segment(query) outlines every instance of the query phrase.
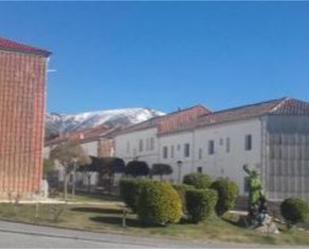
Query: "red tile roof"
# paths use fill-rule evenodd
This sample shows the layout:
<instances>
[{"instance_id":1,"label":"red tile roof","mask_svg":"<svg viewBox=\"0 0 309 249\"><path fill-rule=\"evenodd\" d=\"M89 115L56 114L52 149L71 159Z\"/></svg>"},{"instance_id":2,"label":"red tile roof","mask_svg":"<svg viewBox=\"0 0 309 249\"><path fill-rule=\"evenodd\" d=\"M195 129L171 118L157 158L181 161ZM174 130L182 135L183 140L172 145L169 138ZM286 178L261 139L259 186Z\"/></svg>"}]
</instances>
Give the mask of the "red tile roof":
<instances>
[{"instance_id":1,"label":"red tile roof","mask_svg":"<svg viewBox=\"0 0 309 249\"><path fill-rule=\"evenodd\" d=\"M146 129L154 128L157 127L160 134L166 133L173 130L178 128L185 124L192 122L200 116L211 112L208 109L201 105L197 105L184 109L182 109L162 116L158 116L137 124L132 125L122 130L117 134L125 134Z\"/></svg>"},{"instance_id":2,"label":"red tile roof","mask_svg":"<svg viewBox=\"0 0 309 249\"><path fill-rule=\"evenodd\" d=\"M263 116L264 115L309 115L309 103L295 99L291 98L281 98L268 101L238 107L215 112L209 113L204 115L200 117L196 120L190 123L185 124L177 129L169 133L180 132L212 125L233 121L235 121Z\"/></svg>"},{"instance_id":3,"label":"red tile roof","mask_svg":"<svg viewBox=\"0 0 309 249\"><path fill-rule=\"evenodd\" d=\"M291 98L285 98L280 104L271 111L271 114L288 115L309 115L309 103L307 102Z\"/></svg>"},{"instance_id":4,"label":"red tile roof","mask_svg":"<svg viewBox=\"0 0 309 249\"><path fill-rule=\"evenodd\" d=\"M36 48L13 41L3 38L0 37L0 50L12 51L17 52L34 54L39 55L46 57L50 56L51 54L51 52L42 49Z\"/></svg>"},{"instance_id":5,"label":"red tile roof","mask_svg":"<svg viewBox=\"0 0 309 249\"><path fill-rule=\"evenodd\" d=\"M104 125L103 125L93 128L89 128L76 132L67 133L65 134L45 142L45 146L57 145L58 144L69 141L78 141L81 143L85 143L93 141L97 141L101 138L108 138L112 137L115 133L121 129L121 127L111 127Z\"/></svg>"}]
</instances>

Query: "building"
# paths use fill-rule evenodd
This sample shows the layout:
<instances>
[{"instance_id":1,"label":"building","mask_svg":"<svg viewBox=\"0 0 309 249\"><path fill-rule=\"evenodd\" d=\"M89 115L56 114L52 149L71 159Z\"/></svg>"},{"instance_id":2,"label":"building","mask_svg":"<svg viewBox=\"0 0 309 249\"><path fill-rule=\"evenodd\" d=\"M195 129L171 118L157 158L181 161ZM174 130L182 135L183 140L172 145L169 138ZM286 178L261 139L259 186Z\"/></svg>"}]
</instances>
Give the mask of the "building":
<instances>
[{"instance_id":1,"label":"building","mask_svg":"<svg viewBox=\"0 0 309 249\"><path fill-rule=\"evenodd\" d=\"M50 52L11 41L6 39L0 38L0 194L1 198L7 198L13 195L18 195L25 198L33 196L31 195L40 190L42 175L42 160L44 129L45 101L45 88L47 64Z\"/></svg>"},{"instance_id":2,"label":"building","mask_svg":"<svg viewBox=\"0 0 309 249\"><path fill-rule=\"evenodd\" d=\"M50 151L58 145L67 142L71 141L75 141L80 144L84 151L91 157L114 157L114 135L122 129L122 127L111 127L104 125L98 126L99 127L85 129L77 132L64 134L58 137L51 140L45 142L44 151L44 159L49 159ZM98 172L78 172L77 177L77 181L81 183L79 187L84 187L87 189L90 184L92 191L96 188L99 181L99 176ZM57 164L57 172L55 176L53 176L58 183L63 182L64 178L64 170L61 165Z\"/></svg>"},{"instance_id":3,"label":"building","mask_svg":"<svg viewBox=\"0 0 309 249\"><path fill-rule=\"evenodd\" d=\"M119 127L109 127L105 125L101 125L101 126L93 128L89 128L81 131L64 134L58 137L45 142L44 149L44 158L49 158L49 154L52 149L56 146L62 143L70 141L75 141L79 143L82 147L85 152L90 156L97 157L110 157L114 156L114 148L113 137L115 133L122 129Z\"/></svg>"},{"instance_id":4,"label":"building","mask_svg":"<svg viewBox=\"0 0 309 249\"><path fill-rule=\"evenodd\" d=\"M161 162L161 141L160 136L170 133L178 129L195 121L203 115L210 113L208 109L200 105L198 105L186 109L177 111L163 116L156 117L124 129L115 136L115 156L122 158L126 162L133 160L139 160L146 161L150 166L154 163Z\"/></svg>"},{"instance_id":5,"label":"building","mask_svg":"<svg viewBox=\"0 0 309 249\"><path fill-rule=\"evenodd\" d=\"M115 138L115 155L128 161L134 158L145 161L150 165L157 162L170 164L174 170L171 180L175 182L180 182L185 174L192 172L201 172L209 174L213 179L220 177L227 177L238 183L241 195L246 195L246 175L243 170L243 166L247 165L252 169L256 169L260 174L268 198L272 200L280 200L287 197L296 196L309 200L309 103L289 98L283 98L216 112L207 112L190 121L161 132L157 125L146 125L147 121L124 131ZM152 150L147 150L147 138L155 140ZM146 144L146 148L142 145Z\"/></svg>"}]
</instances>

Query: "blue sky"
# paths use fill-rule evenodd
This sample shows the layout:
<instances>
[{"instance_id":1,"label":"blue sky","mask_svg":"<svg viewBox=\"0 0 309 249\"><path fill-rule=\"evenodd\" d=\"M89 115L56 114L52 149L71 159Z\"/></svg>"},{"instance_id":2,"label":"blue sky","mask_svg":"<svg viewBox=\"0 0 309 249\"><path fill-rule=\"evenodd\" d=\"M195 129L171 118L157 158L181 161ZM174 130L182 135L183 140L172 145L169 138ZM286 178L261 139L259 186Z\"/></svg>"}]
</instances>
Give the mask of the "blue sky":
<instances>
[{"instance_id":1,"label":"blue sky","mask_svg":"<svg viewBox=\"0 0 309 249\"><path fill-rule=\"evenodd\" d=\"M8 3L1 2L0 7L0 36L31 44L51 50L53 54L49 67L58 71L49 74L48 87L48 111L71 113L95 110L129 107L150 107L167 112L199 103L216 110L283 96L291 96L309 101L309 2L128 2L52 2L46 3L30 2Z\"/></svg>"}]
</instances>

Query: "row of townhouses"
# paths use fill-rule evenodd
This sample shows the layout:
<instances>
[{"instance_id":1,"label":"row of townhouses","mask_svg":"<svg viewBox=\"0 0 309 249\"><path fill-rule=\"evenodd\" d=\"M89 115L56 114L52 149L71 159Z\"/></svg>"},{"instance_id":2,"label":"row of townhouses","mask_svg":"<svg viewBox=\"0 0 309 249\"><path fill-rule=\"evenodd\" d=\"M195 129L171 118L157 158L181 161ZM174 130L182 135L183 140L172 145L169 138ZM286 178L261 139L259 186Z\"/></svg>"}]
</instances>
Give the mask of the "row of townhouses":
<instances>
[{"instance_id":1,"label":"row of townhouses","mask_svg":"<svg viewBox=\"0 0 309 249\"><path fill-rule=\"evenodd\" d=\"M242 167L246 165L258 171L263 182L267 196L274 201L291 196L298 196L309 200L309 103L289 98L283 98L265 102L214 112L210 111L202 106L196 106L160 117L155 118L127 128L118 133L115 137L115 156L122 158L127 162L131 160L139 160L146 161L150 166L154 163L167 163L173 167L172 181L177 182L181 181L184 175L191 172L201 172L206 173L214 179L218 177L227 177L238 183L242 195L246 195L246 175Z\"/></svg>"},{"instance_id":2,"label":"row of townhouses","mask_svg":"<svg viewBox=\"0 0 309 249\"><path fill-rule=\"evenodd\" d=\"M278 200L292 196L297 196L309 200L309 103L291 98L282 98L264 102L213 112L200 105L195 106L162 116L156 117L135 125L124 128L101 128L94 132L83 133L80 143L89 155L100 157L115 156L123 159L126 163L132 160L146 161L150 167L155 163L165 163L171 165L173 169L173 174L165 178L175 183L181 182L184 175L193 172L204 172L214 179L221 177L227 177L238 183L241 195L247 195L246 183L247 177L242 167L246 165L258 171L265 187L265 191L269 199ZM49 143L46 148L50 148L60 141L54 140Z\"/></svg>"}]
</instances>

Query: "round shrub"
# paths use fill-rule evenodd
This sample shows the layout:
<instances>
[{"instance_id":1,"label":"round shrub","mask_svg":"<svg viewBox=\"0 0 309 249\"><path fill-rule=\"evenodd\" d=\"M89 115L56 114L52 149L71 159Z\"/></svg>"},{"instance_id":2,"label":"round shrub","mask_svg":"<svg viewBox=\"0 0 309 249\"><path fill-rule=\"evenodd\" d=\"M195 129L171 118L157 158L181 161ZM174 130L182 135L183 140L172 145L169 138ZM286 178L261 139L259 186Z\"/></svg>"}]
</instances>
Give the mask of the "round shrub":
<instances>
[{"instance_id":1,"label":"round shrub","mask_svg":"<svg viewBox=\"0 0 309 249\"><path fill-rule=\"evenodd\" d=\"M150 180L136 179L121 179L119 184L120 190L120 196L121 198L129 208L131 208L133 212L136 212L137 210L137 202L139 195L140 195L143 184L144 184Z\"/></svg>"},{"instance_id":2,"label":"round shrub","mask_svg":"<svg viewBox=\"0 0 309 249\"><path fill-rule=\"evenodd\" d=\"M183 181L184 184L191 185L198 189L202 189L209 188L211 184L211 180L209 176L205 174L199 173L191 173L186 175L185 174Z\"/></svg>"},{"instance_id":3,"label":"round shrub","mask_svg":"<svg viewBox=\"0 0 309 249\"><path fill-rule=\"evenodd\" d=\"M308 204L304 201L300 199L296 198L288 198L282 202L280 208L281 214L286 221L289 226L289 227L298 223L307 221L309 216L309 209Z\"/></svg>"},{"instance_id":4,"label":"round shrub","mask_svg":"<svg viewBox=\"0 0 309 249\"><path fill-rule=\"evenodd\" d=\"M205 220L211 216L213 215L215 206L218 200L217 193L215 190L205 189L194 189L186 191L186 198L187 210L191 218L192 222L197 223Z\"/></svg>"},{"instance_id":5,"label":"round shrub","mask_svg":"<svg viewBox=\"0 0 309 249\"><path fill-rule=\"evenodd\" d=\"M173 169L170 165L161 163L156 163L155 165L154 163L151 170L151 174L154 175L159 175L161 180L163 179L163 175L169 175L173 173Z\"/></svg>"},{"instance_id":6,"label":"round shrub","mask_svg":"<svg viewBox=\"0 0 309 249\"><path fill-rule=\"evenodd\" d=\"M182 204L183 212L184 213L186 214L187 213L186 206L186 191L194 189L194 187L189 185L183 184L176 184L172 185L174 189L175 189L179 196Z\"/></svg>"},{"instance_id":7,"label":"round shrub","mask_svg":"<svg viewBox=\"0 0 309 249\"><path fill-rule=\"evenodd\" d=\"M177 223L182 216L182 209L180 197L170 184L161 182L152 181L147 183L143 185L140 196L138 199L138 205L137 212L139 219L143 224L150 225L165 225L169 223Z\"/></svg>"},{"instance_id":8,"label":"round shrub","mask_svg":"<svg viewBox=\"0 0 309 249\"><path fill-rule=\"evenodd\" d=\"M239 193L239 189L238 185L234 182L226 178L220 178L211 184L211 188L217 191L218 196L218 200L215 208L217 215L221 216L226 212L234 207Z\"/></svg>"},{"instance_id":9,"label":"round shrub","mask_svg":"<svg viewBox=\"0 0 309 249\"><path fill-rule=\"evenodd\" d=\"M139 161L133 160L135 161L130 161L125 168L125 174L130 175L134 177L142 176L146 176L148 175L150 171L149 167L147 163L143 161Z\"/></svg>"}]
</instances>

